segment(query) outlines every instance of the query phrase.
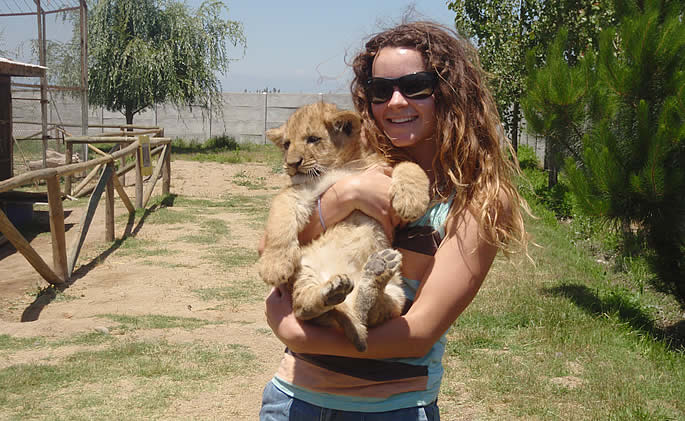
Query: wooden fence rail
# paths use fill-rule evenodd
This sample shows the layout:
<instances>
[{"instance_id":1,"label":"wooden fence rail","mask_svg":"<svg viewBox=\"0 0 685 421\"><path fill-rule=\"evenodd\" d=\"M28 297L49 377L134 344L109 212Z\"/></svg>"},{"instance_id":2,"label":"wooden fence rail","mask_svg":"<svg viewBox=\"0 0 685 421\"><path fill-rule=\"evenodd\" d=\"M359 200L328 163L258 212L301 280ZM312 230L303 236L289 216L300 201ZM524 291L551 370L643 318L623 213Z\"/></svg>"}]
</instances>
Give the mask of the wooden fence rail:
<instances>
[{"instance_id":1,"label":"wooden fence rail","mask_svg":"<svg viewBox=\"0 0 685 421\"><path fill-rule=\"evenodd\" d=\"M97 207L102 196L105 192L105 240L109 242L114 241L114 191L116 191L130 215L137 209L146 207L159 176L163 179L162 194L168 194L170 190L171 175L170 170L170 147L171 139L163 137L150 137L151 157L160 154L147 189L143 194L143 182L140 162L141 158L139 140L128 133L124 136L76 137L65 138L68 152L66 156L70 158L73 144L88 144L90 149L96 151L100 157L84 162L67 164L62 166L31 171L0 182L0 194L40 180L46 181L52 248L53 265L49 265L45 262L4 213L0 209L0 231L6 238L27 260L46 281L52 284L63 284L70 280ZM62 198L71 192L71 176L75 174L90 171L92 175L88 182L98 173L101 167L102 171L95 187L87 189L91 194L86 211L83 216L69 253L66 246L64 216ZM132 203L118 178L132 169L136 169L136 208ZM118 150L106 153L92 145L97 143L118 144ZM65 190L64 195L60 190L60 177L65 177ZM163 129L144 131L163 136ZM122 166L119 171L115 171L115 160L121 160ZM124 165L128 156L134 156L134 162L128 165ZM85 183L82 183L81 191L85 191Z\"/></svg>"}]
</instances>

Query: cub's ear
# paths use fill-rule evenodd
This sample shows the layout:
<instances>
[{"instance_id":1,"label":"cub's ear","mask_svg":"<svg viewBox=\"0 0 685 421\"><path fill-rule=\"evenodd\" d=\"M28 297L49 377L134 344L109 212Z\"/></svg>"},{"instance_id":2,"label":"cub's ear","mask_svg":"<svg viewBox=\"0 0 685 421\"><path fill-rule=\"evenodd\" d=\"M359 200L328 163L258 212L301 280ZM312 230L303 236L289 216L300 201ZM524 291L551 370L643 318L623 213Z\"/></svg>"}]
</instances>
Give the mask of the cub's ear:
<instances>
[{"instance_id":1,"label":"cub's ear","mask_svg":"<svg viewBox=\"0 0 685 421\"><path fill-rule=\"evenodd\" d=\"M354 138L358 137L361 130L361 117L357 112L351 111L338 111L340 112L331 113L326 116L325 123L328 129L345 136L349 138Z\"/></svg>"},{"instance_id":2,"label":"cub's ear","mask_svg":"<svg viewBox=\"0 0 685 421\"><path fill-rule=\"evenodd\" d=\"M284 125L277 128L273 128L266 131L266 137L271 141L278 147L282 148L284 140L285 132L285 127Z\"/></svg>"}]
</instances>

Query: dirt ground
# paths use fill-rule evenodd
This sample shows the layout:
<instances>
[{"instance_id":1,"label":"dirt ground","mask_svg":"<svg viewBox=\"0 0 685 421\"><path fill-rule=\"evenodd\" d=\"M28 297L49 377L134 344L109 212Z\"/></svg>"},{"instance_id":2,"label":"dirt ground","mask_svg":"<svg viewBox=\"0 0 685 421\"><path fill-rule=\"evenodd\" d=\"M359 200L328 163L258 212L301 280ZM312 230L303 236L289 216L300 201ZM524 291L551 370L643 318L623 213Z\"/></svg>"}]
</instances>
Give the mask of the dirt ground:
<instances>
[{"instance_id":1,"label":"dirt ground","mask_svg":"<svg viewBox=\"0 0 685 421\"><path fill-rule=\"evenodd\" d=\"M264 203L256 202L251 211L237 211L232 207L193 208L198 217L159 224L138 215L131 229L137 241L145 241L148 247L142 254L128 253L118 244L104 242L104 206L100 205L87 236L70 284L62 294L69 299L55 298L55 294L40 294L48 285L11 245L0 246L0 333L19 338L38 338L57 340L100 330L117 324L102 318L103 314L134 316L159 315L199 319L213 322L198 328L140 329L128 334L135 340L160 340L178 344L243 345L256 355L258 370L213 385L211 390L173 401L162 419L218 419L255 420L259 411L262 389L277 369L284 347L271 332L265 320L263 302L268 289L259 279L253 264L256 247L263 225L256 213L265 214L271 196L287 181L283 175L275 175L268 165L203 163L173 160L171 193L185 200L221 202L231 195L245 201L257 197ZM0 360L0 369L23 363L45 364L63 359L84 348L77 345L22 350ZM450 382L444 386L461 392L440 397L443 420L471 420L479 413L478 405L469 400L463 384L459 382ZM43 232L30 239L32 245L49 265L52 257L47 210L36 210L33 224L40 224ZM223 221L228 231L217 244L188 243L183 236L201 232L207 219ZM226 302L198 297L197 290L222 289L232 285L248 297ZM65 201L65 221L68 251L86 206L72 207ZM240 263L221 267L211 255L228 248L249 257ZM115 238L122 238L126 228L125 208L117 197L116 206ZM459 361L445 361L448 372L460 371ZM126 189L132 200L136 192L133 185L127 185ZM161 193L161 182L157 182L153 198ZM175 204L169 210L183 209L183 203ZM156 255L153 251L161 248L168 252Z\"/></svg>"},{"instance_id":2,"label":"dirt ground","mask_svg":"<svg viewBox=\"0 0 685 421\"><path fill-rule=\"evenodd\" d=\"M258 356L260 370L259 374L242 377L233 384L218 387L221 396L198 396L191 402L180 402L169 409L176 416L193 419L209 413L230 415L231 419L256 419L260 404L261 390L274 372L282 354L283 346L271 333L254 334L268 329L264 316L263 302L258 298L227 306L217 306L191 293L195 289L218 287L231 282L256 281L258 277L251 263L228 270L220 270L208 260L203 247L193 247L177 241L180 233L196 230L196 221L173 225L173 230L162 224L135 224L133 229L137 239L145 239L175 251L172 255L173 265L167 260L127 255L104 240L104 211L100 205L91 225L71 283L63 293L73 298L68 300L51 299L49 293L37 298L37 292L48 285L15 249L7 244L0 248L0 333L18 337L60 338L93 331L107 325L107 321L94 316L104 314L140 315L157 314L215 321L219 323L191 330L163 328L137 335L157 335L170 342L206 341L247 346ZM249 164L227 165L174 160L172 164L172 194L191 198L219 200L230 194L245 195L272 195L285 180L265 165ZM260 230L243 215L216 208L210 217L225 221L230 233L226 246L254 253ZM40 362L64 356L59 354L79 351L77 346L48 350L30 351L12 354L8 360L0 361L0 368L20 363ZM52 265L52 253L46 211L35 211L33 223L44 225L46 233L35 236L30 243L48 264ZM71 209L67 200L64 204L68 251L85 207ZM126 224L119 218L115 224L116 237L121 238ZM256 284L252 287L261 299L267 290L265 285ZM257 187L234 182L241 179L261 180ZM117 198L116 215L125 213L125 209ZM126 186L130 198L135 196L134 186ZM161 181L154 189L161 190Z\"/></svg>"}]
</instances>

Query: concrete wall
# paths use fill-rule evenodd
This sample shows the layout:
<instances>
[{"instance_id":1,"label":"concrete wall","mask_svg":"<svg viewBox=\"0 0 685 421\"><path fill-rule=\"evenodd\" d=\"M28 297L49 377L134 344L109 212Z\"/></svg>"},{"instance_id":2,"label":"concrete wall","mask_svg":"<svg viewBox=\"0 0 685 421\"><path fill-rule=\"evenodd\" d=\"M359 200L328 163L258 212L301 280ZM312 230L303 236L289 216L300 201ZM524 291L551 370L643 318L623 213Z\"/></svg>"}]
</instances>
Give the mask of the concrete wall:
<instances>
[{"instance_id":1,"label":"concrete wall","mask_svg":"<svg viewBox=\"0 0 685 421\"><path fill-rule=\"evenodd\" d=\"M211 114L201 107L185 107L180 112L173 106L158 106L134 116L134 124L164 127L166 136L203 142L212 136L227 135L242 143L265 143L264 131L280 125L300 106L322 100L336 104L340 109L353 109L353 105L349 94L341 94L223 93L223 105L220 115ZM74 135L80 135L81 110L79 102L52 94L48 121L77 126L65 128ZM13 117L15 121L28 120L37 122L38 125L14 124L14 136L20 138L34 133L40 130L40 110L38 101L13 100ZM89 124L126 124L122 114L92 107L90 111ZM544 139L527 134L525 130L525 121L522 121L520 143L532 146L541 162L544 158ZM13 93L13 97L28 97L31 93ZM101 129L89 128L89 134L96 135Z\"/></svg>"},{"instance_id":2,"label":"concrete wall","mask_svg":"<svg viewBox=\"0 0 685 421\"><path fill-rule=\"evenodd\" d=\"M218 113L210 113L202 107L184 107L180 111L172 105L158 106L138 114L134 118L134 124L164 127L166 137L203 141L210 137L227 134L240 142L265 143L264 131L283 124L296 109L303 105L319 101L332 102L342 109L353 109L350 94L340 94L223 93L223 106ZM80 135L81 111L78 101L53 95L49 108L50 112L49 121L79 127L67 127L68 131L74 135ZM17 121L27 120L40 123L40 111L37 101L13 100L13 119ZM89 120L89 124L126 124L122 113L107 111L97 107L91 107ZM14 124L15 137L21 138L40 130L40 125ZM90 128L88 134L95 134L103 129ZM25 98L29 93L14 94Z\"/></svg>"}]
</instances>

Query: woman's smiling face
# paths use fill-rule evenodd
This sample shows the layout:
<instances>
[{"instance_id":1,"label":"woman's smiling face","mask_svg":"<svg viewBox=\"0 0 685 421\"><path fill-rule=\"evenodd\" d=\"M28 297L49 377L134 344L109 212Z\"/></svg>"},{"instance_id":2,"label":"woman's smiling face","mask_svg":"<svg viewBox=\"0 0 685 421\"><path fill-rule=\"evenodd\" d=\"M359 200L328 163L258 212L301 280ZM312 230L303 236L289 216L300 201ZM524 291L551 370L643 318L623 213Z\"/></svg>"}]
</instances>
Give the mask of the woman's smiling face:
<instances>
[{"instance_id":1,"label":"woman's smiling face","mask_svg":"<svg viewBox=\"0 0 685 421\"><path fill-rule=\"evenodd\" d=\"M396 86L392 95L388 101L378 104L372 103L372 112L377 125L388 137L394 146L401 148L412 147L433 136L436 124L435 111L435 103L433 95L423 99L410 99L403 96ZM379 51L373 63L372 70L372 77L395 78L414 73L426 71L421 53L416 50L405 47L385 47Z\"/></svg>"}]
</instances>

